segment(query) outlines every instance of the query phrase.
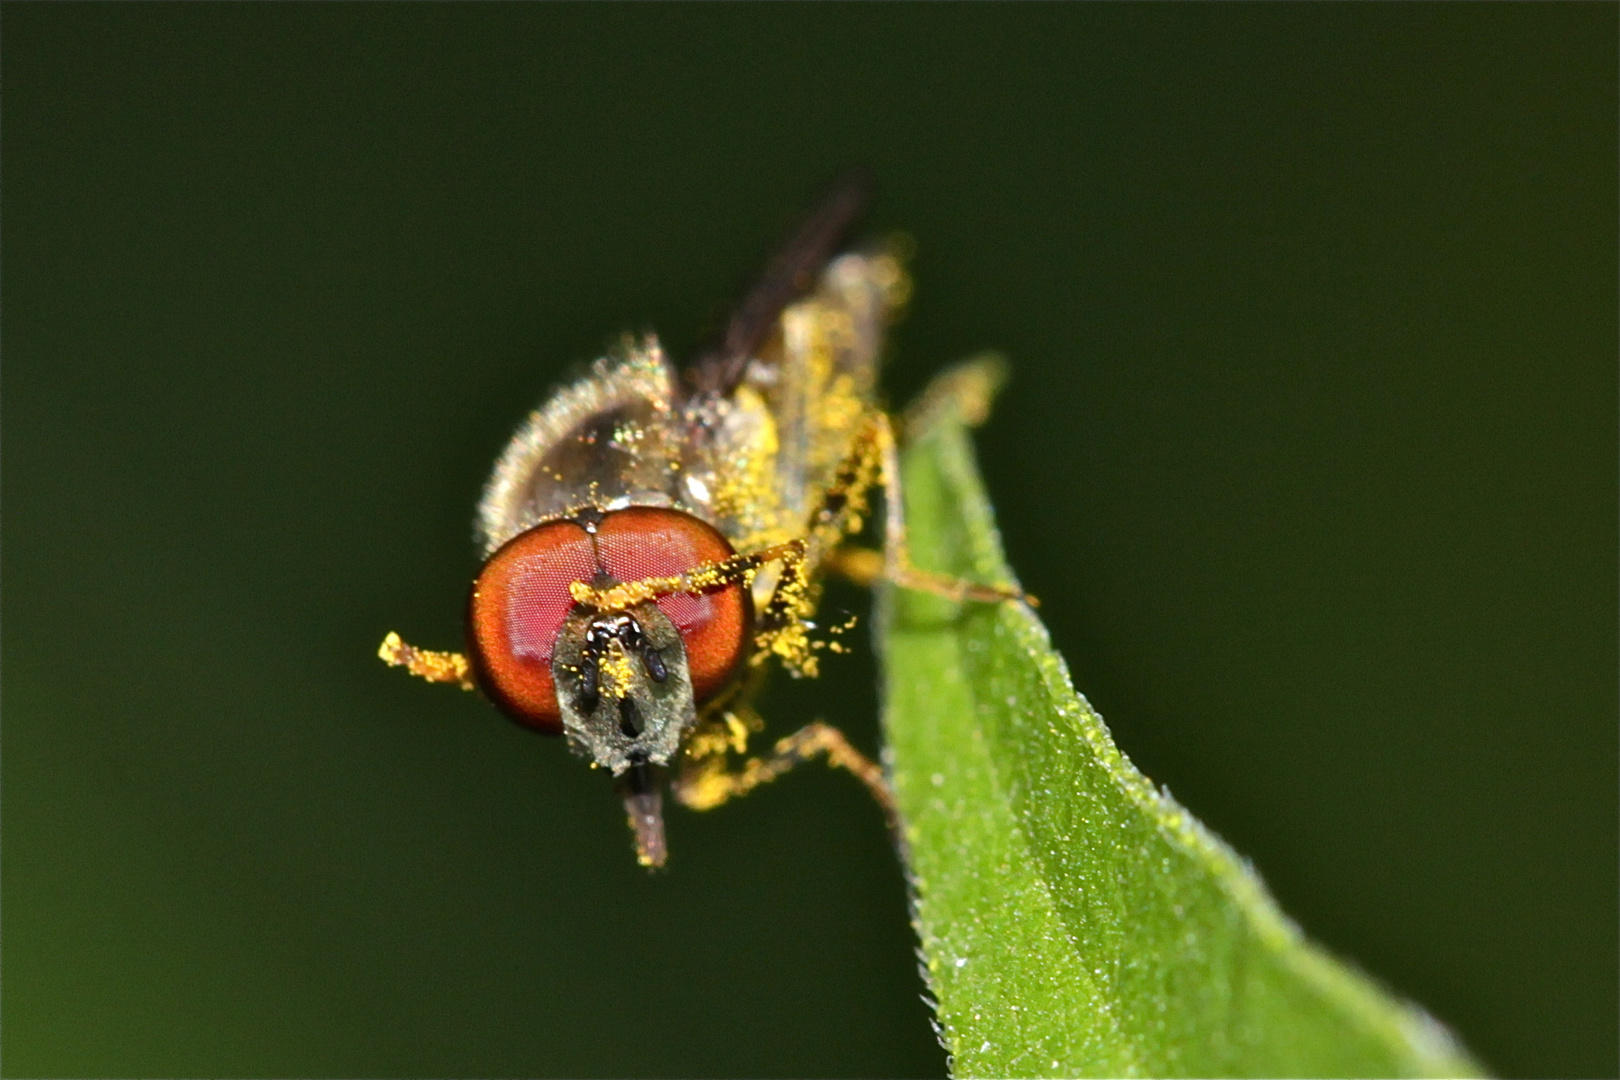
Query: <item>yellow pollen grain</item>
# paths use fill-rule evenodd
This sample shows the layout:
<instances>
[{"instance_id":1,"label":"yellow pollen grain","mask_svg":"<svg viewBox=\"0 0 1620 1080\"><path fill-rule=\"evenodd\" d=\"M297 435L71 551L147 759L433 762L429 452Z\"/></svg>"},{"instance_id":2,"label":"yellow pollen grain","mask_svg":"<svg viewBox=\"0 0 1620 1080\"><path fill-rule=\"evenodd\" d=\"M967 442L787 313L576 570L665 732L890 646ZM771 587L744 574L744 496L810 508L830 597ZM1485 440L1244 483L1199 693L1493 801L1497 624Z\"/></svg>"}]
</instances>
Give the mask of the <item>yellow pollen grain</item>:
<instances>
[{"instance_id":1,"label":"yellow pollen grain","mask_svg":"<svg viewBox=\"0 0 1620 1080\"><path fill-rule=\"evenodd\" d=\"M600 671L603 684L609 695L617 699L623 699L628 695L633 685L633 665L630 657L617 639L610 639L605 655L600 659Z\"/></svg>"}]
</instances>

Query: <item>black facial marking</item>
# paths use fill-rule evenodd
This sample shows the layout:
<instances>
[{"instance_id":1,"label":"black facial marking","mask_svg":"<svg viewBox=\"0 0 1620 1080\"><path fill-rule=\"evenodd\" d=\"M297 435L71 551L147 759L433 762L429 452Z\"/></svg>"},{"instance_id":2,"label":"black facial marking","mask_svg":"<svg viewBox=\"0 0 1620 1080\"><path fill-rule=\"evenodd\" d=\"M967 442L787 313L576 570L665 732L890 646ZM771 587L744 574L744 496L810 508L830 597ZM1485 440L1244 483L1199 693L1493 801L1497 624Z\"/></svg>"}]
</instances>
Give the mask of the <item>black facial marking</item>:
<instances>
[{"instance_id":1,"label":"black facial marking","mask_svg":"<svg viewBox=\"0 0 1620 1080\"><path fill-rule=\"evenodd\" d=\"M645 637L640 626L632 617L626 616L623 621L618 627L618 635L627 651L638 651L645 643Z\"/></svg>"},{"instance_id":2,"label":"black facial marking","mask_svg":"<svg viewBox=\"0 0 1620 1080\"><path fill-rule=\"evenodd\" d=\"M578 707L583 714L593 714L599 702L599 664L597 652L587 648L581 658L579 673L580 677Z\"/></svg>"},{"instance_id":3,"label":"black facial marking","mask_svg":"<svg viewBox=\"0 0 1620 1080\"><path fill-rule=\"evenodd\" d=\"M642 660L649 677L655 682L660 684L666 681L668 674L667 668L659 652L648 643L642 651Z\"/></svg>"},{"instance_id":4,"label":"black facial marking","mask_svg":"<svg viewBox=\"0 0 1620 1080\"><path fill-rule=\"evenodd\" d=\"M621 732L628 738L635 738L640 736L645 726L639 710L633 698L625 697L619 700L619 709L620 715L619 724Z\"/></svg>"}]
</instances>

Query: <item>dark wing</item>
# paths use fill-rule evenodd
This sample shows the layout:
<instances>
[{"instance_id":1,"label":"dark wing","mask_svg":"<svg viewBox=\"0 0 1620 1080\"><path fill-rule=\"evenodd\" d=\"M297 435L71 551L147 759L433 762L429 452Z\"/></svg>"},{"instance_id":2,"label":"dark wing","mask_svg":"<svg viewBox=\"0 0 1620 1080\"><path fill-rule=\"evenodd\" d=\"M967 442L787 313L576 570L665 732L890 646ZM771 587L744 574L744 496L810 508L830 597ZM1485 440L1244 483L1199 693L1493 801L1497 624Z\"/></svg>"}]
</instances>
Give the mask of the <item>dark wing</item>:
<instances>
[{"instance_id":1,"label":"dark wing","mask_svg":"<svg viewBox=\"0 0 1620 1080\"><path fill-rule=\"evenodd\" d=\"M757 283L734 310L719 344L702 351L686 371L686 381L694 392L727 395L740 383L748 362L771 333L783 309L814 286L823 267L837 251L870 200L872 185L869 174L862 170L850 170L833 183L786 243L771 257Z\"/></svg>"}]
</instances>

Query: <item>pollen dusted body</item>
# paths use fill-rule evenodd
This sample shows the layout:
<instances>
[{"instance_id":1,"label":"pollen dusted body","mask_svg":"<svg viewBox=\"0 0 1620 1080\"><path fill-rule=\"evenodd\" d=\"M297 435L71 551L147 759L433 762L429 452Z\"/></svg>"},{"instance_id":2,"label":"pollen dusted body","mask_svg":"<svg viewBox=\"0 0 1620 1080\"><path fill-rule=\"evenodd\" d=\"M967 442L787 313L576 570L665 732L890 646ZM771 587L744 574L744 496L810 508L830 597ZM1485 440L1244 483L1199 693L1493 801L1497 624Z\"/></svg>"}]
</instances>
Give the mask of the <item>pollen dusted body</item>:
<instances>
[{"instance_id":1,"label":"pollen dusted body","mask_svg":"<svg viewBox=\"0 0 1620 1080\"><path fill-rule=\"evenodd\" d=\"M576 381L560 388L520 427L494 467L478 509L477 528L485 561L469 599L467 656L414 649L390 633L379 655L427 679L479 688L516 722L566 738L574 751L618 778L641 863L657 867L666 857L660 790L667 775L677 800L697 809L712 808L820 752L864 781L893 823L892 800L880 769L827 725L816 723L780 741L771 757L730 764L761 724L748 702L772 655L797 675L815 675L821 642L810 636L822 569L833 561L967 599L1002 599L1017 592L933 580L906 566L896 498L893 435L875 400L878 357L885 328L906 298L908 283L898 259L889 251L855 252L827 259L861 205L860 190L846 182L806 221L734 314L723 342L680 373L652 336L629 338ZM861 529L869 490L881 477L891 485L885 556L832 559L841 541Z\"/></svg>"}]
</instances>

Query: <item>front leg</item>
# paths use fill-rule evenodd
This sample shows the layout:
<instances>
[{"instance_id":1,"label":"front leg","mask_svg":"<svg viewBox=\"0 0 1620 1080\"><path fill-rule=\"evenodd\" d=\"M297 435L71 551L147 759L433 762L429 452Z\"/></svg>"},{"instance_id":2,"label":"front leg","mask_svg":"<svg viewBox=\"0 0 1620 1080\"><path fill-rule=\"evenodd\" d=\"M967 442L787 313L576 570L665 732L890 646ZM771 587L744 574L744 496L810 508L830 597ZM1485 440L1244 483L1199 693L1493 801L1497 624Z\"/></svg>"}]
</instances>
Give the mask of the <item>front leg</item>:
<instances>
[{"instance_id":1,"label":"front leg","mask_svg":"<svg viewBox=\"0 0 1620 1080\"><path fill-rule=\"evenodd\" d=\"M379 648L378 657L390 665L405 667L410 673L430 682L455 683L465 690L476 689L468 659L461 653L421 649L405 643L396 632L389 632Z\"/></svg>"},{"instance_id":2,"label":"front leg","mask_svg":"<svg viewBox=\"0 0 1620 1080\"><path fill-rule=\"evenodd\" d=\"M751 758L734 770L729 767L727 750L738 749L741 740L716 747L698 741L684 756L671 788L679 802L694 810L709 810L771 782L801 763L817 755L825 755L828 765L849 771L862 782L879 805L890 830L898 832L898 814L892 791L879 765L855 749L838 729L817 721L778 741L768 758ZM728 712L722 722L729 725L743 722Z\"/></svg>"}]
</instances>

